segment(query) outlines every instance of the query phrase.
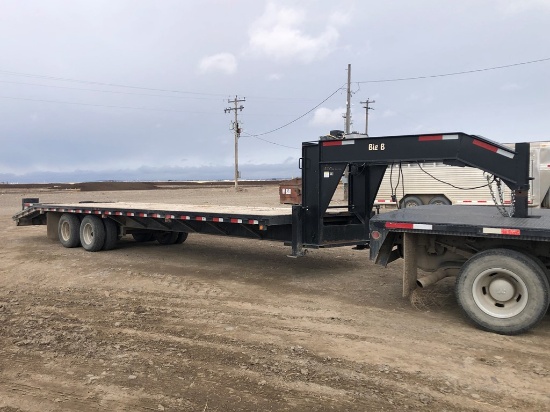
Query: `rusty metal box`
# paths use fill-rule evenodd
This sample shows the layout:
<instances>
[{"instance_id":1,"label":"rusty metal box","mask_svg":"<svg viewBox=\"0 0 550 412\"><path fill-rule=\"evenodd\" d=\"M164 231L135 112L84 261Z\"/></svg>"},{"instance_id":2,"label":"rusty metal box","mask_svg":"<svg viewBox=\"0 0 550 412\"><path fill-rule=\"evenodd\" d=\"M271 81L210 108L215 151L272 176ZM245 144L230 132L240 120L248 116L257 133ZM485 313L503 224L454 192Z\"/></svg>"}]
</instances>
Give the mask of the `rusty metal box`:
<instances>
[{"instance_id":1,"label":"rusty metal box","mask_svg":"<svg viewBox=\"0 0 550 412\"><path fill-rule=\"evenodd\" d=\"M295 178L288 181L282 182L279 186L280 203L285 204L291 204L296 205L302 203L302 178Z\"/></svg>"}]
</instances>

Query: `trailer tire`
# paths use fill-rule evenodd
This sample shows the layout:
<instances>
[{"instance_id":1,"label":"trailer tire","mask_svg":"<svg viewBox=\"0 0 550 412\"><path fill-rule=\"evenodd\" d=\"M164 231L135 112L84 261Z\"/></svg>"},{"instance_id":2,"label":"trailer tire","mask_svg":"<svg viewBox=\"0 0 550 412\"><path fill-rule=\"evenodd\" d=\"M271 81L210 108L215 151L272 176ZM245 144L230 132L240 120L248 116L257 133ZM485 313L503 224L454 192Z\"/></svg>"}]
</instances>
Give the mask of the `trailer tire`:
<instances>
[{"instance_id":1,"label":"trailer tire","mask_svg":"<svg viewBox=\"0 0 550 412\"><path fill-rule=\"evenodd\" d=\"M153 239L153 233L149 232L139 232L135 233L132 233L132 235L133 239L137 242L145 242L152 241Z\"/></svg>"},{"instance_id":2,"label":"trailer tire","mask_svg":"<svg viewBox=\"0 0 550 412\"><path fill-rule=\"evenodd\" d=\"M103 220L105 231L105 241L102 248L104 250L111 250L115 248L119 240L118 235L118 224L111 219L107 218Z\"/></svg>"},{"instance_id":3,"label":"trailer tire","mask_svg":"<svg viewBox=\"0 0 550 412\"><path fill-rule=\"evenodd\" d=\"M60 242L64 247L68 248L72 248L80 246L80 221L77 215L65 213L60 218L58 225L58 235Z\"/></svg>"},{"instance_id":4,"label":"trailer tire","mask_svg":"<svg viewBox=\"0 0 550 412\"><path fill-rule=\"evenodd\" d=\"M405 196L401 202L401 207L404 208L414 207L423 205L422 201L419 197L415 196L407 195L409 196Z\"/></svg>"},{"instance_id":5,"label":"trailer tire","mask_svg":"<svg viewBox=\"0 0 550 412\"><path fill-rule=\"evenodd\" d=\"M179 232L154 232L154 237L157 242L162 245L171 245L175 244L178 238Z\"/></svg>"},{"instance_id":6,"label":"trailer tire","mask_svg":"<svg viewBox=\"0 0 550 412\"><path fill-rule=\"evenodd\" d=\"M90 216L85 216L80 225L80 240L82 245L84 249L91 252L95 252L101 250L105 242L106 237L105 234L105 228L101 218L97 216L89 215Z\"/></svg>"},{"instance_id":7,"label":"trailer tire","mask_svg":"<svg viewBox=\"0 0 550 412\"><path fill-rule=\"evenodd\" d=\"M175 244L181 244L187 239L188 235L188 233L186 232L179 232L177 238L175 242Z\"/></svg>"},{"instance_id":8,"label":"trailer tire","mask_svg":"<svg viewBox=\"0 0 550 412\"><path fill-rule=\"evenodd\" d=\"M505 335L513 335L522 333L534 327L544 316L548 309L550 288L547 276L540 264L536 260L525 254L511 249L492 249L478 253L465 263L457 277L455 291L459 305L470 321L485 330Z\"/></svg>"},{"instance_id":9,"label":"trailer tire","mask_svg":"<svg viewBox=\"0 0 550 412\"><path fill-rule=\"evenodd\" d=\"M451 203L446 197L442 196L435 196L429 201L429 205L451 205Z\"/></svg>"}]
</instances>

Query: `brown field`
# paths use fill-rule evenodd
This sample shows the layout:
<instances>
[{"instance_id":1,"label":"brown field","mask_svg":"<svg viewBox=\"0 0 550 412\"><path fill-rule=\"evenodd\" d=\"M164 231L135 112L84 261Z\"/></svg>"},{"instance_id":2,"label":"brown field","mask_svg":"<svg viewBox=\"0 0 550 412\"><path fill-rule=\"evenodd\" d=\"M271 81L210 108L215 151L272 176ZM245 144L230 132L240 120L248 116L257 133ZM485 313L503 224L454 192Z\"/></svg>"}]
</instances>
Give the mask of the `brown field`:
<instances>
[{"instance_id":1,"label":"brown field","mask_svg":"<svg viewBox=\"0 0 550 412\"><path fill-rule=\"evenodd\" d=\"M191 234L183 245L161 246L155 243L138 244L124 237L117 249L107 252L89 253L80 248L68 249L46 238L45 226L17 227L10 217L20 209L22 197L39 197L42 202L72 202L83 200L279 206L277 184L248 184L237 194L230 185L200 185L168 184L163 187L125 187L104 185L93 189L57 187L0 187L0 412L97 411L473 411L550 411L550 315L530 333L510 338L479 331L463 318L453 297L453 278L415 294L414 305L401 297L401 262L383 269L369 261L369 252L344 248L311 251L305 258L288 259L289 248L279 243Z\"/></svg>"}]
</instances>

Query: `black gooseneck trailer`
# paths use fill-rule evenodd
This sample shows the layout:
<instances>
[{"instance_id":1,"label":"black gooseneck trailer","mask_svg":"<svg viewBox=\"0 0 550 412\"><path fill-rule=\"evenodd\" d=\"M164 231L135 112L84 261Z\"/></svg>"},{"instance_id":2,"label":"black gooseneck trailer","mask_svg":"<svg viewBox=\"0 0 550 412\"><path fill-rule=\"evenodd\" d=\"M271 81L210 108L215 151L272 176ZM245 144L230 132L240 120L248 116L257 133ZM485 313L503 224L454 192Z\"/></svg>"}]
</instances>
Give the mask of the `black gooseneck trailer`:
<instances>
[{"instance_id":1,"label":"black gooseneck trailer","mask_svg":"<svg viewBox=\"0 0 550 412\"><path fill-rule=\"evenodd\" d=\"M114 248L120 234L130 234L138 241L156 239L162 244L182 243L190 232L282 241L292 246L291 257L303 256L305 249L353 245L359 248L370 246L371 259L383 265L404 257L403 291L406 297L418 286L424 287L446 276L457 276L456 292L459 303L470 320L483 329L504 334L517 334L530 329L543 318L549 304L548 267L550 263L550 212L542 209L528 210L529 168L529 143L517 143L513 150L481 137L462 133L434 134L323 140L303 143L300 164L302 171L302 204L291 208L250 208L242 207L88 202L68 204L39 203L39 199L24 199L24 209L13 217L18 225L45 224L50 238L60 240L65 247L83 246L88 252ZM464 206L423 206L375 215L372 207L388 165L439 160L450 165L479 168L506 184L513 194L505 217L496 208ZM343 205L331 203L345 170L349 177L347 202ZM417 267L431 274L417 280Z\"/></svg>"}]
</instances>

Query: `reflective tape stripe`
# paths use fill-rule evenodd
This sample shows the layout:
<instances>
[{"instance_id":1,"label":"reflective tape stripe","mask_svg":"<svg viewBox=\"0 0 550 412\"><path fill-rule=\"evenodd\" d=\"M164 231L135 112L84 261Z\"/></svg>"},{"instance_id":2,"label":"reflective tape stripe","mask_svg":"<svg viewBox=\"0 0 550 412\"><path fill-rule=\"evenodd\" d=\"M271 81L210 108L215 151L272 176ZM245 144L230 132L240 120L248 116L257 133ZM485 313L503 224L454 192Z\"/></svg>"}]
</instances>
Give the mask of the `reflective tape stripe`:
<instances>
[{"instance_id":1,"label":"reflective tape stripe","mask_svg":"<svg viewBox=\"0 0 550 412\"><path fill-rule=\"evenodd\" d=\"M491 234L510 235L517 236L521 235L521 233L520 229L500 228L483 228L483 233L486 234Z\"/></svg>"},{"instance_id":2,"label":"reflective tape stripe","mask_svg":"<svg viewBox=\"0 0 550 412\"><path fill-rule=\"evenodd\" d=\"M425 135L419 136L418 140L422 142L431 141L451 140L455 140L459 139L459 138L458 134L450 134L448 135Z\"/></svg>"},{"instance_id":3,"label":"reflective tape stripe","mask_svg":"<svg viewBox=\"0 0 550 412\"><path fill-rule=\"evenodd\" d=\"M512 153L485 142L478 140L473 139L473 144L477 146L485 149L490 151L504 156L509 158L513 158L514 154Z\"/></svg>"},{"instance_id":4,"label":"reflective tape stripe","mask_svg":"<svg viewBox=\"0 0 550 412\"><path fill-rule=\"evenodd\" d=\"M322 146L326 147L327 146L333 146L350 145L355 143L355 141L353 140L332 140L330 141L324 141L322 144Z\"/></svg>"},{"instance_id":5,"label":"reflective tape stripe","mask_svg":"<svg viewBox=\"0 0 550 412\"><path fill-rule=\"evenodd\" d=\"M386 222L384 227L391 229L407 229L428 230L433 230L433 225L427 224L418 224L399 222Z\"/></svg>"}]
</instances>

